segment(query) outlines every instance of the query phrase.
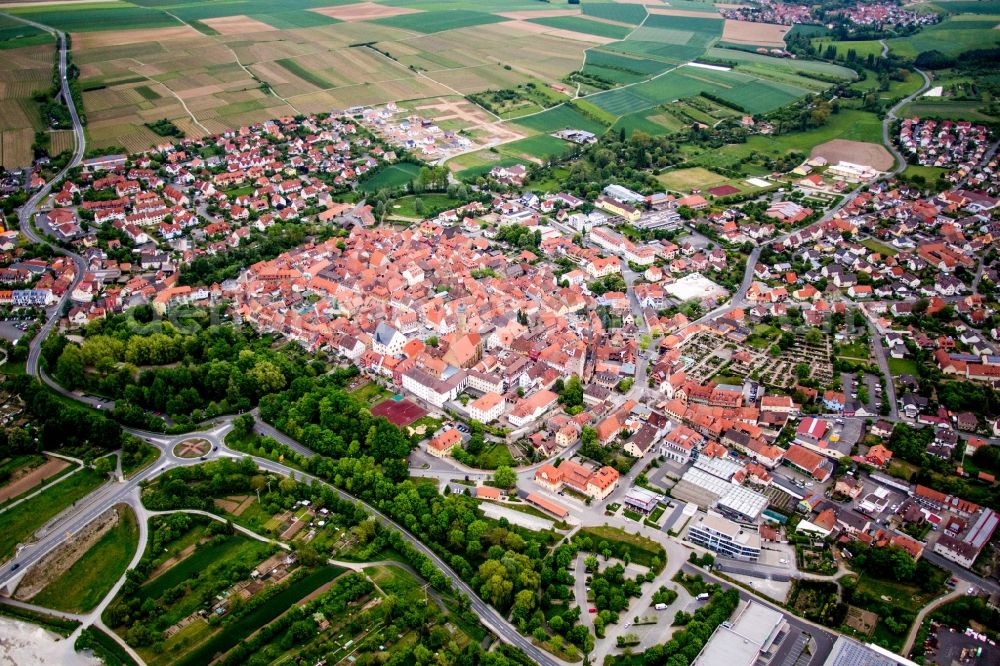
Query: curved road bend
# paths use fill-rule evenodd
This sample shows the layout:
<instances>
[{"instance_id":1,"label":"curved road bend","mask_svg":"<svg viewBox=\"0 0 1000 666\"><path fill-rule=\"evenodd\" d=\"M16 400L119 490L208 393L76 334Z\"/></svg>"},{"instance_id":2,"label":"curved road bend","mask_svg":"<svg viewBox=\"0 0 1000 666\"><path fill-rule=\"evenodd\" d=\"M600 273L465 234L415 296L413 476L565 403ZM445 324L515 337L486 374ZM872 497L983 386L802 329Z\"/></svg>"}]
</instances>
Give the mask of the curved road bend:
<instances>
[{"instance_id":1,"label":"curved road bend","mask_svg":"<svg viewBox=\"0 0 1000 666\"><path fill-rule=\"evenodd\" d=\"M384 525L399 532L416 550L430 559L433 563L450 581L453 587L468 597L472 611L478 616L481 623L506 643L519 649L536 663L546 666L562 666L567 663L535 646L530 640L522 635L495 609L482 600L475 591L458 576L437 554L404 528L369 504L338 488L312 475L292 469L270 460L249 455L261 469L286 476L293 475L299 480L314 481L330 488L342 499L360 504L364 509ZM239 452L232 452L240 456L246 455Z\"/></svg>"},{"instance_id":2,"label":"curved road bend","mask_svg":"<svg viewBox=\"0 0 1000 666\"><path fill-rule=\"evenodd\" d=\"M70 91L67 73L67 38L65 33L52 27L16 16L4 14L5 16L53 34L56 38L59 45L59 72L62 98L70 114L73 125L75 144L72 158L63 169L28 200L18 211L18 216L21 233L34 243L43 244L71 259L75 265L75 276L70 286L52 309L47 319L29 346L29 353L26 365L26 372L34 376L38 376L39 360L42 342L53 329L63 308L82 279L87 265L80 256L50 242L35 232L32 226L32 219L40 203L50 194L54 184L66 176L69 170L79 165L82 161L86 144L83 126Z\"/></svg>"}]
</instances>

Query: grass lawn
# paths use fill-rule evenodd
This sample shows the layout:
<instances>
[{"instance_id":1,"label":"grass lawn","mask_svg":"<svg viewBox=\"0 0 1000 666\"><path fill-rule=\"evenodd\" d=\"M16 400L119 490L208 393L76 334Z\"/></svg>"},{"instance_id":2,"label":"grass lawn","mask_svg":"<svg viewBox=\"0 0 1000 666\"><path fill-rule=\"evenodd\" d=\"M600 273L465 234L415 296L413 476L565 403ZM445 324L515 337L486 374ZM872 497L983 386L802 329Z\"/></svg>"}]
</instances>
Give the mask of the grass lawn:
<instances>
[{"instance_id":1,"label":"grass lawn","mask_svg":"<svg viewBox=\"0 0 1000 666\"><path fill-rule=\"evenodd\" d=\"M836 354L839 356L855 359L866 360L868 357L868 345L861 342L854 342L842 345L839 345L836 350Z\"/></svg>"},{"instance_id":2,"label":"grass lawn","mask_svg":"<svg viewBox=\"0 0 1000 666\"><path fill-rule=\"evenodd\" d=\"M374 382L370 382L354 391L350 392L352 396L358 400L366 403L372 405L391 396L391 393L383 388L378 384Z\"/></svg>"},{"instance_id":3,"label":"grass lawn","mask_svg":"<svg viewBox=\"0 0 1000 666\"><path fill-rule=\"evenodd\" d=\"M694 188L705 188L720 184L726 181L727 177L702 167L693 167L669 171L656 177L659 182L669 189L687 192Z\"/></svg>"},{"instance_id":4,"label":"grass lawn","mask_svg":"<svg viewBox=\"0 0 1000 666\"><path fill-rule=\"evenodd\" d=\"M904 179L910 179L915 176L919 176L923 177L926 183L931 184L935 183L938 179L946 175L950 169L940 167L913 165L912 164L907 166L902 175Z\"/></svg>"},{"instance_id":5,"label":"grass lawn","mask_svg":"<svg viewBox=\"0 0 1000 666\"><path fill-rule=\"evenodd\" d=\"M866 239L860 243L874 252L878 252L885 256L894 256L899 252L891 246L874 239Z\"/></svg>"},{"instance_id":6,"label":"grass lawn","mask_svg":"<svg viewBox=\"0 0 1000 666\"><path fill-rule=\"evenodd\" d=\"M388 211L388 217L397 216L416 218L429 215L434 211L446 210L461 205L463 201L456 199L452 199L445 194L425 193L418 196L408 196L393 200ZM416 201L418 197L423 202L425 212L421 215L416 212Z\"/></svg>"},{"instance_id":7,"label":"grass lawn","mask_svg":"<svg viewBox=\"0 0 1000 666\"><path fill-rule=\"evenodd\" d=\"M663 548L652 540L637 534L633 534L617 528L604 526L581 528L580 535L590 537L595 548L603 541L620 543L627 549L633 562L640 565L650 567L652 558L658 557L663 567L666 563L666 555Z\"/></svg>"},{"instance_id":8,"label":"grass lawn","mask_svg":"<svg viewBox=\"0 0 1000 666\"><path fill-rule=\"evenodd\" d=\"M138 527L135 514L129 506L118 506L119 522L100 539L67 570L32 598L33 603L63 611L77 613L87 612L96 606L125 571L135 552L138 542Z\"/></svg>"},{"instance_id":9,"label":"grass lawn","mask_svg":"<svg viewBox=\"0 0 1000 666\"><path fill-rule=\"evenodd\" d=\"M890 371L894 376L902 374L908 374L916 376L918 371L917 364L913 359L903 359L887 358Z\"/></svg>"},{"instance_id":10,"label":"grass lawn","mask_svg":"<svg viewBox=\"0 0 1000 666\"><path fill-rule=\"evenodd\" d=\"M27 502L22 503L0 514L0 558L5 559L13 553L17 544L28 540L36 530L73 503L86 496L105 482L108 478L90 469L84 469Z\"/></svg>"},{"instance_id":11,"label":"grass lawn","mask_svg":"<svg viewBox=\"0 0 1000 666\"><path fill-rule=\"evenodd\" d=\"M497 443L484 449L484 450L477 458L477 466L484 469L496 469L500 466L514 466L514 460L505 444L501 443Z\"/></svg>"},{"instance_id":12,"label":"grass lawn","mask_svg":"<svg viewBox=\"0 0 1000 666\"><path fill-rule=\"evenodd\" d=\"M359 182L359 188L365 192L376 192L384 188L392 190L398 189L408 185L419 176L421 166L407 162L396 164L388 165L370 177L366 177Z\"/></svg>"}]
</instances>

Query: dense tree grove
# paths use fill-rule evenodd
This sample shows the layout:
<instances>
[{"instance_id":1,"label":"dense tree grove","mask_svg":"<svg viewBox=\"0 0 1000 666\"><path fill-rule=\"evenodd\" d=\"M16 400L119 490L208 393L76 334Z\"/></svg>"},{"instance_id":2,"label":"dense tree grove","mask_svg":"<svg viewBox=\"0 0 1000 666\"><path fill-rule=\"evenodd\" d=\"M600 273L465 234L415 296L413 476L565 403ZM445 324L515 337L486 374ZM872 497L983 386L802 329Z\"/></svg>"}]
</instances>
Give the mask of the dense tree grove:
<instances>
[{"instance_id":1,"label":"dense tree grove","mask_svg":"<svg viewBox=\"0 0 1000 666\"><path fill-rule=\"evenodd\" d=\"M93 454L126 447L126 454L134 454L136 450L136 439L124 433L120 425L106 416L63 401L32 378L22 375L9 382L7 387L22 398L25 404L25 417L29 420L25 427L0 430L0 457L26 453L37 453L43 450L62 450L88 457Z\"/></svg>"},{"instance_id":2,"label":"dense tree grove","mask_svg":"<svg viewBox=\"0 0 1000 666\"><path fill-rule=\"evenodd\" d=\"M153 321L151 309L144 306L128 313L93 322L85 328L83 344L72 343L62 337L53 338L43 346L43 358L52 375L69 390L80 389L113 398L116 402L116 416L126 424L156 427L145 410L167 413L177 422L185 423L227 412L252 408L263 395L282 390L298 377L315 375L324 366L310 363L307 355L298 345L287 345L279 350L273 349L271 337L256 335L251 329L209 324L200 318Z\"/></svg>"}]
</instances>

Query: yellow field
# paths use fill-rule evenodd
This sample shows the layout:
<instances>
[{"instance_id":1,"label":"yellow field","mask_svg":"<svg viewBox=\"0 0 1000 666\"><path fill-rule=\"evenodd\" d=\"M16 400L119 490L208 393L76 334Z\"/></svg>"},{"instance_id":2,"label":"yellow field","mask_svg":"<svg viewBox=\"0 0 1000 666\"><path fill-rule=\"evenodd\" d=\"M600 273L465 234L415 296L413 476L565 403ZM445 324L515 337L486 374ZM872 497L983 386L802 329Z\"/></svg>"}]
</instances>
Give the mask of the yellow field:
<instances>
[{"instance_id":1,"label":"yellow field","mask_svg":"<svg viewBox=\"0 0 1000 666\"><path fill-rule=\"evenodd\" d=\"M38 105L32 98L33 92L48 89L51 84L51 73L55 54L52 46L45 45L15 49L0 50L0 136L0 163L7 168L30 166L33 156L31 148L35 131L44 129Z\"/></svg>"},{"instance_id":2,"label":"yellow field","mask_svg":"<svg viewBox=\"0 0 1000 666\"><path fill-rule=\"evenodd\" d=\"M31 146L33 142L34 133L32 129L15 129L3 131L0 143L0 163L7 168L16 168L30 165L33 157Z\"/></svg>"}]
</instances>

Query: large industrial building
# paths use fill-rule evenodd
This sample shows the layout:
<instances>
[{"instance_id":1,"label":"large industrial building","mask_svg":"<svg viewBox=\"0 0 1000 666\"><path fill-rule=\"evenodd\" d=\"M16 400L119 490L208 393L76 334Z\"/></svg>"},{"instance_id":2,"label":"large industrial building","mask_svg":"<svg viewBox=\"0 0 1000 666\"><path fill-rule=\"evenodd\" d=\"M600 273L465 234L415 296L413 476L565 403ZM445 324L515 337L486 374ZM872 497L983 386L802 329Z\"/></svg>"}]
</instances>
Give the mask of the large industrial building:
<instances>
[{"instance_id":1,"label":"large industrial building","mask_svg":"<svg viewBox=\"0 0 1000 666\"><path fill-rule=\"evenodd\" d=\"M759 660L766 661L772 657L780 635L787 632L787 622L782 613L755 602L751 601L737 609L732 619L717 628L694 661L692 666L754 666Z\"/></svg>"},{"instance_id":2,"label":"large industrial building","mask_svg":"<svg viewBox=\"0 0 1000 666\"><path fill-rule=\"evenodd\" d=\"M760 555L761 549L760 535L755 529L746 527L718 515L709 514L692 522L688 530L687 539L693 543L713 551L723 556L739 560L756 562Z\"/></svg>"}]
</instances>

